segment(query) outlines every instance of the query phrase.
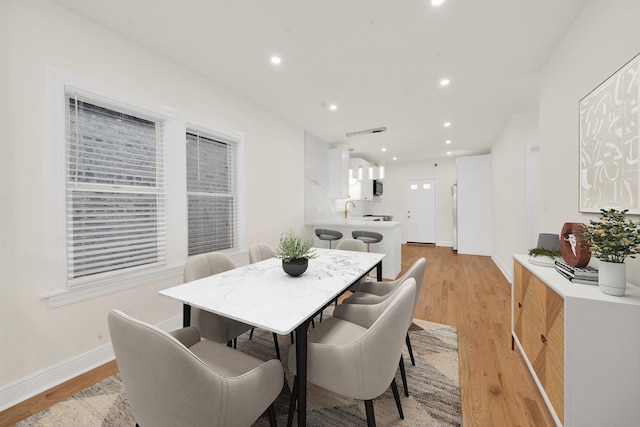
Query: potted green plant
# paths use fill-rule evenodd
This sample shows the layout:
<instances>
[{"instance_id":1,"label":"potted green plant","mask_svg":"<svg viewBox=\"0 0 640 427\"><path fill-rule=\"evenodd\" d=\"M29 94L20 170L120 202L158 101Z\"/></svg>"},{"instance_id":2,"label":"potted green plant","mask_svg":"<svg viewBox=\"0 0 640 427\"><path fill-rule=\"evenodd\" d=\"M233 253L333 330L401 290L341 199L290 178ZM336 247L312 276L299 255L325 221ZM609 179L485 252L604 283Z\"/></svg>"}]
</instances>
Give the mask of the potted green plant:
<instances>
[{"instance_id":1,"label":"potted green plant","mask_svg":"<svg viewBox=\"0 0 640 427\"><path fill-rule=\"evenodd\" d=\"M288 274L295 277L304 273L308 266L308 260L317 257L316 250L312 249L313 241L304 239L292 232L293 231L289 231L281 235L279 244L274 253L274 257L282 260L283 270Z\"/></svg>"},{"instance_id":2,"label":"potted green plant","mask_svg":"<svg viewBox=\"0 0 640 427\"><path fill-rule=\"evenodd\" d=\"M626 267L624 263L627 257L634 258L640 244L640 234L638 229L639 223L626 219L627 209L623 210L609 209L610 210L601 209L601 216L599 221L590 220L582 237L588 242L591 252L599 261L599 269L598 280L600 290L605 294L620 296L624 295L626 287Z\"/></svg>"}]
</instances>

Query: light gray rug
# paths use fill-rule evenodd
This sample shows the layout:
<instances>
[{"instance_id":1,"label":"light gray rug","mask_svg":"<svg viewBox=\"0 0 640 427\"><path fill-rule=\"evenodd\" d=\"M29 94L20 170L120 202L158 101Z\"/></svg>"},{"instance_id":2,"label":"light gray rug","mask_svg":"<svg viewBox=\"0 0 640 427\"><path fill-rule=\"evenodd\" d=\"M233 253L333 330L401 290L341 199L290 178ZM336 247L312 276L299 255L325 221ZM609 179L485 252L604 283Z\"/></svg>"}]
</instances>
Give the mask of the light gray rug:
<instances>
[{"instance_id":1,"label":"light gray rug","mask_svg":"<svg viewBox=\"0 0 640 427\"><path fill-rule=\"evenodd\" d=\"M396 380L400 390L405 419L400 421L390 389L380 397L374 400L374 407L377 424L381 426L462 426L459 381L459 370L457 346L457 333L456 328L415 319L409 333L417 366L411 366L406 348L404 354L410 397L406 399L402 393L402 384L399 372ZM114 375L76 394L52 407L17 424L18 427L97 426L134 426L135 422L128 405L119 375ZM343 426L365 426L366 420L363 402L352 400L309 384L308 391L308 407L307 423L310 427ZM265 360L276 357L271 334L265 331L256 330L252 339L248 341L248 333L238 339L238 349ZM277 422L279 426L286 426L292 376L287 371L284 389L276 401ZM281 352L285 361L290 344L289 337L280 337ZM268 420L264 416L255 423L256 427L269 426Z\"/></svg>"}]
</instances>

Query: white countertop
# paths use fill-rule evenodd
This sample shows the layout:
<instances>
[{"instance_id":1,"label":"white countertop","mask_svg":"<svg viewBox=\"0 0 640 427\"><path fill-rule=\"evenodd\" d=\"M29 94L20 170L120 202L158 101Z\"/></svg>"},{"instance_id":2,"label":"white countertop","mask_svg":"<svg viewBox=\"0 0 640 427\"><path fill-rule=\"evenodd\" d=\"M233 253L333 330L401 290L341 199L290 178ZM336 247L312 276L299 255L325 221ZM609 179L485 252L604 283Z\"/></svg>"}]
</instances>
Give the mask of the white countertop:
<instances>
[{"instance_id":1,"label":"white countertop","mask_svg":"<svg viewBox=\"0 0 640 427\"><path fill-rule=\"evenodd\" d=\"M396 226L400 226L401 222L397 221L376 221L368 218L366 219L360 219L366 217L357 217L359 218L340 219L336 219L323 221L310 224L315 227L346 226L359 226L377 228L391 228Z\"/></svg>"},{"instance_id":2,"label":"white countertop","mask_svg":"<svg viewBox=\"0 0 640 427\"><path fill-rule=\"evenodd\" d=\"M289 277L282 269L282 260L274 258L245 266L163 290L158 293L199 308L261 328L281 334L286 335L340 294L362 275L374 267L384 258L385 254L352 251L332 250L317 248L318 258L309 260L308 270L300 277Z\"/></svg>"}]
</instances>

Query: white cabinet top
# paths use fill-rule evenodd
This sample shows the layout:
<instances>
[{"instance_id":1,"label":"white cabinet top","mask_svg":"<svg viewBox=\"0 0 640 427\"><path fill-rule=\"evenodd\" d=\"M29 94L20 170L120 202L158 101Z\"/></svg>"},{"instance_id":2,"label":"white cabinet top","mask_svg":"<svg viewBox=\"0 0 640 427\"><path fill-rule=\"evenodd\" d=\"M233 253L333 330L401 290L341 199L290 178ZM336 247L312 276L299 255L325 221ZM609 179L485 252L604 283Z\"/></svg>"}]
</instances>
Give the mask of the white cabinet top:
<instances>
[{"instance_id":1,"label":"white cabinet top","mask_svg":"<svg viewBox=\"0 0 640 427\"><path fill-rule=\"evenodd\" d=\"M547 267L531 264L528 259L528 255L514 255L514 259L530 271L551 288L563 297L588 299L597 301L640 306L640 288L632 284L628 283L624 296L618 297L605 294L600 291L597 285L592 285L573 283L562 276L556 271L554 267Z\"/></svg>"}]
</instances>

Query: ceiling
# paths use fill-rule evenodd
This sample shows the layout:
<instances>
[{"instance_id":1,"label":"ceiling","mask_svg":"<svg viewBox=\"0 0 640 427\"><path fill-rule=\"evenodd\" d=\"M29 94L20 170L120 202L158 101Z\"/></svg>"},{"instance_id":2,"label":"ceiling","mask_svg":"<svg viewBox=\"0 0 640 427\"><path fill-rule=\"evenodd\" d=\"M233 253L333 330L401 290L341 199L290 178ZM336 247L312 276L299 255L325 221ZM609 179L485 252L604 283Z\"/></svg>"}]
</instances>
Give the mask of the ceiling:
<instances>
[{"instance_id":1,"label":"ceiling","mask_svg":"<svg viewBox=\"0 0 640 427\"><path fill-rule=\"evenodd\" d=\"M513 113L537 111L538 74L585 4L586 0L447 0L438 7L427 0L51 0L56 3L257 104L325 140L353 150L353 154L378 163L431 159L486 153ZM385 126L386 132L348 137L346 133ZM274 55L281 56L282 64L275 66L269 59ZM442 88L439 83L442 78L450 78L450 85Z\"/></svg>"}]
</instances>

